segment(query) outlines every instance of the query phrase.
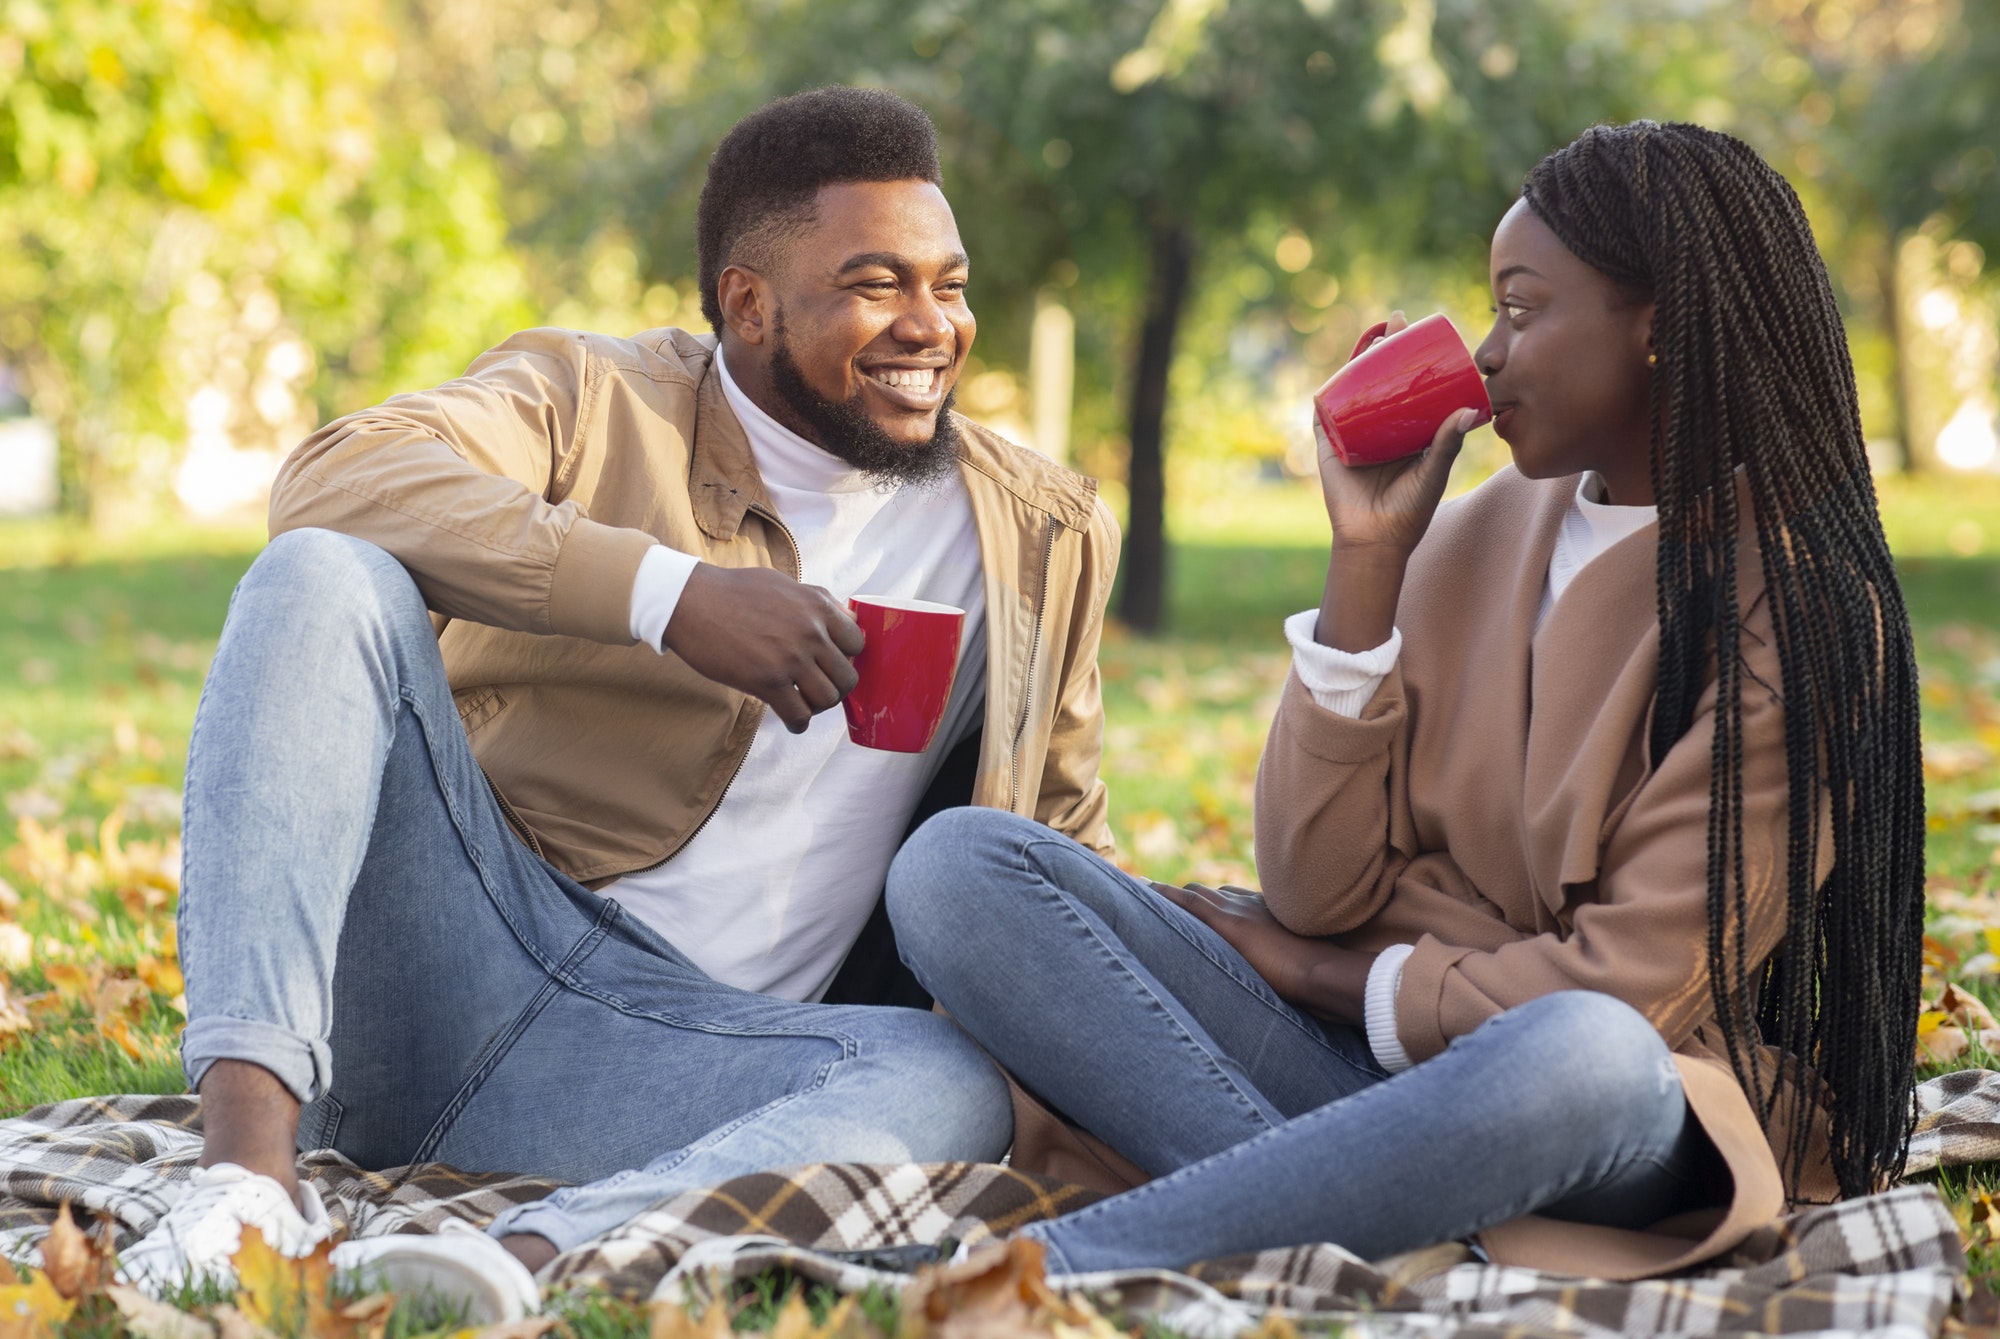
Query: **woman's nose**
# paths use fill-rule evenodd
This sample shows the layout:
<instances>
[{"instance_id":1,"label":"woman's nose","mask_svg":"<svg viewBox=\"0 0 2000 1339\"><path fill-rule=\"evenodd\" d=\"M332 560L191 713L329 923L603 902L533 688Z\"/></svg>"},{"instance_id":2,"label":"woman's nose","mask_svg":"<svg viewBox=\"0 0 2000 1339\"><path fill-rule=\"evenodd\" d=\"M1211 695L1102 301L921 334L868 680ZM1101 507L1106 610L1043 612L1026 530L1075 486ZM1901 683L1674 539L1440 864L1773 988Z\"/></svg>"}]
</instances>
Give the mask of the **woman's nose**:
<instances>
[{"instance_id":1,"label":"woman's nose","mask_svg":"<svg viewBox=\"0 0 2000 1339\"><path fill-rule=\"evenodd\" d=\"M1496 330L1488 334L1473 352L1473 360L1479 372L1489 379L1498 373L1504 365L1504 352Z\"/></svg>"}]
</instances>

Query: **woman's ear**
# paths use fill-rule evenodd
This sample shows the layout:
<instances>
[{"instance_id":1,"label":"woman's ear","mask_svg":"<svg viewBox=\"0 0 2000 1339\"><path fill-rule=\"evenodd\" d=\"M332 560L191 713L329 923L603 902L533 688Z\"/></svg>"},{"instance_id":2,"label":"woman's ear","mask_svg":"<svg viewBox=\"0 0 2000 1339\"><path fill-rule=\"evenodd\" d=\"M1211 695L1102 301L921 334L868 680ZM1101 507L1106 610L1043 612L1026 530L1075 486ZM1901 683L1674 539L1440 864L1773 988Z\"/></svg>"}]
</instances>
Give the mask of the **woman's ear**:
<instances>
[{"instance_id":1,"label":"woman's ear","mask_svg":"<svg viewBox=\"0 0 2000 1339\"><path fill-rule=\"evenodd\" d=\"M1635 328L1640 340L1641 350L1649 367L1658 367L1658 355L1655 343L1655 321L1656 305L1651 299L1637 305L1634 312Z\"/></svg>"}]
</instances>

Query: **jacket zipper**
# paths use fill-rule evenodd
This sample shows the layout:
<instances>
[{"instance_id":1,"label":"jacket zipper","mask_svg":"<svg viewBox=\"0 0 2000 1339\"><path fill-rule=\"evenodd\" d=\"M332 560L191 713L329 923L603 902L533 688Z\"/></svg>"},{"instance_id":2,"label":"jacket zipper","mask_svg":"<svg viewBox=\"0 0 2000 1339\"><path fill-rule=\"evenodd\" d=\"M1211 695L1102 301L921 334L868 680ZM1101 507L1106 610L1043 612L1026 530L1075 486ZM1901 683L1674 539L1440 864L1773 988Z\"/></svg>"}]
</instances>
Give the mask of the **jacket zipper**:
<instances>
[{"instance_id":1,"label":"jacket zipper","mask_svg":"<svg viewBox=\"0 0 2000 1339\"><path fill-rule=\"evenodd\" d=\"M1009 811L1019 813L1021 770L1020 754L1031 718L1034 678L1042 634L1057 524L1051 515L1047 523L1044 558L1027 665L1027 675L1022 709L1012 749L1012 790Z\"/></svg>"},{"instance_id":2,"label":"jacket zipper","mask_svg":"<svg viewBox=\"0 0 2000 1339\"><path fill-rule=\"evenodd\" d=\"M746 764L748 752L747 747L710 809L676 847L651 864L614 877L622 878L655 870L674 858L694 840L711 820ZM748 509L772 523L785 535L793 555L795 580L803 583L803 567L797 540L789 528L775 512L753 503Z\"/></svg>"},{"instance_id":3,"label":"jacket zipper","mask_svg":"<svg viewBox=\"0 0 2000 1339\"><path fill-rule=\"evenodd\" d=\"M491 779L482 770L482 776L486 781L505 818L527 844L532 852L538 856L545 858L540 842L533 832L519 817Z\"/></svg>"}]
</instances>

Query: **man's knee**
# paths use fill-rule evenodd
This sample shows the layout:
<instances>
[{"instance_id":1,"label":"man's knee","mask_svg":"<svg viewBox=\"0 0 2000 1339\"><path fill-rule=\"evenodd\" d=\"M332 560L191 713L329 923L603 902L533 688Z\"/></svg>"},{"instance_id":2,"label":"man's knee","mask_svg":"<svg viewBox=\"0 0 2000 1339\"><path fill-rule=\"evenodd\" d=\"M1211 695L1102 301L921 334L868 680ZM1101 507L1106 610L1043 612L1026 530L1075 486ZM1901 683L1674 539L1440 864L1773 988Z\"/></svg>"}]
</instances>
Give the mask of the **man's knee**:
<instances>
[{"instance_id":1,"label":"man's knee","mask_svg":"<svg viewBox=\"0 0 2000 1339\"><path fill-rule=\"evenodd\" d=\"M896 1061L910 1096L898 1117L912 1158L917 1161L998 1161L1012 1143L1011 1092L998 1066L954 1023L939 1014L920 1015L919 1039L903 1048Z\"/></svg>"},{"instance_id":2,"label":"man's knee","mask_svg":"<svg viewBox=\"0 0 2000 1339\"><path fill-rule=\"evenodd\" d=\"M392 555L369 541L329 530L306 528L282 533L271 540L245 576L240 591L261 598L260 617L269 617L272 603L294 612L302 622L311 623L333 618L348 622L358 617L408 620L428 613L411 576Z\"/></svg>"}]
</instances>

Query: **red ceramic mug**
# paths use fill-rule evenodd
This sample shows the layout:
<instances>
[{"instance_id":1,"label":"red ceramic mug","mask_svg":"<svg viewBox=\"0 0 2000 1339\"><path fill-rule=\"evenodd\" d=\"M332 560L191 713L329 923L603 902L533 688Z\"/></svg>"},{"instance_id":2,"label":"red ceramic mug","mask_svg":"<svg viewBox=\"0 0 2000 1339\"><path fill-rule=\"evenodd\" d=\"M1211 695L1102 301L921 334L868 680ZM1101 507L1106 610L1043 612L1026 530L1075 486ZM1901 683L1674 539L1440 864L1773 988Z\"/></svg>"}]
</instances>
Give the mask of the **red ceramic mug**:
<instances>
[{"instance_id":1,"label":"red ceramic mug","mask_svg":"<svg viewBox=\"0 0 2000 1339\"><path fill-rule=\"evenodd\" d=\"M843 700L850 739L862 747L917 754L927 750L944 716L956 669L965 611L942 603L862 594L849 599L849 608L866 639L863 651L853 661L859 681Z\"/></svg>"},{"instance_id":2,"label":"red ceramic mug","mask_svg":"<svg viewBox=\"0 0 2000 1339\"><path fill-rule=\"evenodd\" d=\"M1333 374L1313 397L1317 419L1336 457L1348 467L1381 464L1419 452L1431 443L1439 426L1454 412L1472 407L1480 413L1475 427L1491 420L1491 408L1482 377L1465 346L1446 315L1429 315L1394 335L1386 335L1386 321L1364 332L1349 362Z\"/></svg>"}]
</instances>

